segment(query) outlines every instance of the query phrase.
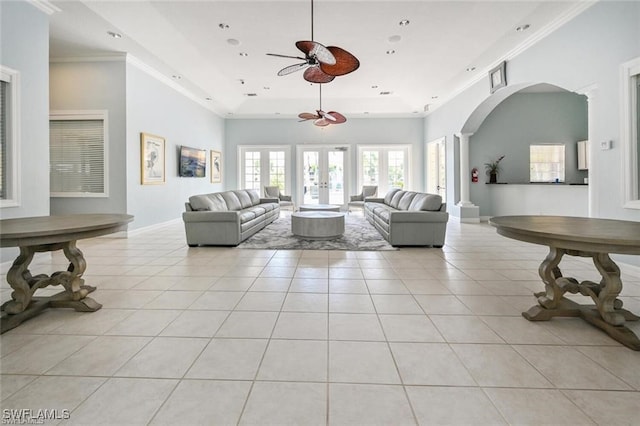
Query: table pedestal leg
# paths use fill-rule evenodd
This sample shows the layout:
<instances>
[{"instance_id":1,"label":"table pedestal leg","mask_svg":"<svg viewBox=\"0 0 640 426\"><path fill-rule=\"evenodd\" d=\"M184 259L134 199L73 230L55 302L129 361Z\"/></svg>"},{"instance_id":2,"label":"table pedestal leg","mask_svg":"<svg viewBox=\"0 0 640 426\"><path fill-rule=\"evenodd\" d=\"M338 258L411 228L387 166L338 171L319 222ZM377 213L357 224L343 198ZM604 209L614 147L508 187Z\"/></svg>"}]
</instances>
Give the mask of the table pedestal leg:
<instances>
[{"instance_id":1,"label":"table pedestal leg","mask_svg":"<svg viewBox=\"0 0 640 426\"><path fill-rule=\"evenodd\" d=\"M640 339L624 325L626 321L636 321L640 318L622 307L622 301L617 298L622 289L622 285L619 268L607 253L595 253L560 249L551 247L548 255L539 268L539 273L545 285L545 292L536 293L538 304L522 314L529 321L544 321L556 317L581 317L588 322L604 331L617 341L635 350L640 350ZM589 281L580 282L573 278L563 276L558 266L564 254L592 258L595 266L602 276L600 283ZM563 297L566 292L574 294L578 293L590 297L596 305L582 305Z\"/></svg>"},{"instance_id":2,"label":"table pedestal leg","mask_svg":"<svg viewBox=\"0 0 640 426\"><path fill-rule=\"evenodd\" d=\"M82 276L86 268L86 262L82 253L76 246L76 241L62 243L50 244L38 246L20 247L20 253L7 274L7 281L13 289L11 300L2 305L1 333L11 329L49 307L58 308L72 308L78 311L91 312L100 309L102 305L86 296L96 288L85 285ZM36 252L54 251L62 249L70 263L66 271L59 271L48 276L44 274L33 276L29 270L29 266ZM66 290L50 297L34 297L35 292L42 287L61 285Z\"/></svg>"}]
</instances>

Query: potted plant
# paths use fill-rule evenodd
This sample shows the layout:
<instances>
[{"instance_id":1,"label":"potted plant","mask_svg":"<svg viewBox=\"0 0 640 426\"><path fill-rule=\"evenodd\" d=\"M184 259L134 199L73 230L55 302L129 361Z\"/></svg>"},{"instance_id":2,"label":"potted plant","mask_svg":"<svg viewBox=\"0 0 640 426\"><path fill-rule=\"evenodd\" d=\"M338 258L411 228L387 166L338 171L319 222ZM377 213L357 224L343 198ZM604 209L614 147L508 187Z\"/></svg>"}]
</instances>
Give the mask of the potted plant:
<instances>
[{"instance_id":1,"label":"potted plant","mask_svg":"<svg viewBox=\"0 0 640 426\"><path fill-rule=\"evenodd\" d=\"M506 156L502 155L495 161L487 163L485 163L486 172L489 176L490 178L489 183L497 183L497 176L500 170L500 164L501 160Z\"/></svg>"}]
</instances>

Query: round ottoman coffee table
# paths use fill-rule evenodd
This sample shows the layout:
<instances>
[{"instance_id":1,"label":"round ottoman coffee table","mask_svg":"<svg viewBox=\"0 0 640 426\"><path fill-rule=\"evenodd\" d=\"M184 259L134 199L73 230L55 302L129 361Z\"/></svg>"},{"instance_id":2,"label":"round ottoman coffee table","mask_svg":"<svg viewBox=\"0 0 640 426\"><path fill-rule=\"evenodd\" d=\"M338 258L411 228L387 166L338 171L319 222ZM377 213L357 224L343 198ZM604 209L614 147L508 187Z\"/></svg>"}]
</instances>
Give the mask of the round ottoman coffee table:
<instances>
[{"instance_id":1,"label":"round ottoman coffee table","mask_svg":"<svg viewBox=\"0 0 640 426\"><path fill-rule=\"evenodd\" d=\"M324 204L304 204L299 207L299 211L303 212L304 211L316 211L335 212L339 212L340 210L340 206L338 205Z\"/></svg>"},{"instance_id":2,"label":"round ottoman coffee table","mask_svg":"<svg viewBox=\"0 0 640 426\"><path fill-rule=\"evenodd\" d=\"M333 239L341 236L345 230L345 219L343 213L319 211L304 211L291 214L292 233L297 236L307 239L318 240L324 240Z\"/></svg>"}]
</instances>

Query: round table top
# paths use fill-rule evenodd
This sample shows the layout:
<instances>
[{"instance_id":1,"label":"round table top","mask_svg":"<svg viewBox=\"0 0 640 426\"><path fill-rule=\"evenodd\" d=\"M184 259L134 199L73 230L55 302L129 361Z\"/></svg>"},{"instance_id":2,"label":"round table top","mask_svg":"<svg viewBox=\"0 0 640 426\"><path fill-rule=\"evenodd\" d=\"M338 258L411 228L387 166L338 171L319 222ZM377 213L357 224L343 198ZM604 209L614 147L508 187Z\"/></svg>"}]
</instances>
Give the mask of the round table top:
<instances>
[{"instance_id":1,"label":"round table top","mask_svg":"<svg viewBox=\"0 0 640 426\"><path fill-rule=\"evenodd\" d=\"M301 212L296 212L292 213L292 217L301 218L312 218L319 219L330 218L343 217L346 215L343 213L327 211L303 211Z\"/></svg>"},{"instance_id":2,"label":"round table top","mask_svg":"<svg viewBox=\"0 0 640 426\"><path fill-rule=\"evenodd\" d=\"M133 215L121 214L71 214L67 215L30 217L0 220L0 247L6 247L25 246L56 243L104 235L126 229L128 223L134 220Z\"/></svg>"},{"instance_id":3,"label":"round table top","mask_svg":"<svg viewBox=\"0 0 640 426\"><path fill-rule=\"evenodd\" d=\"M304 204L299 206L299 210L302 211L339 211L340 207L339 205L323 204Z\"/></svg>"},{"instance_id":4,"label":"round table top","mask_svg":"<svg viewBox=\"0 0 640 426\"><path fill-rule=\"evenodd\" d=\"M497 228L497 232L508 237L528 242L561 248L606 253L640 254L640 222L607 219L557 216L504 216L491 218L489 223Z\"/></svg>"}]
</instances>

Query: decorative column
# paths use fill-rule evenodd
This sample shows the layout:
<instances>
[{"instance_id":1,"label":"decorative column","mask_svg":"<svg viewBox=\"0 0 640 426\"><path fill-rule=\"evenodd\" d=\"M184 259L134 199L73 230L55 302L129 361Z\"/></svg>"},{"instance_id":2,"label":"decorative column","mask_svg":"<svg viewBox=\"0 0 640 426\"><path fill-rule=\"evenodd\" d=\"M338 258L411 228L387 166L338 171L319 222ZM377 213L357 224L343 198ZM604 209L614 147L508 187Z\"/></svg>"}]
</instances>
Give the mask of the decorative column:
<instances>
[{"instance_id":1,"label":"decorative column","mask_svg":"<svg viewBox=\"0 0 640 426\"><path fill-rule=\"evenodd\" d=\"M467 134L460 134L459 141L460 155L460 159L459 163L460 167L460 200L457 206L464 207L475 206L470 200L470 191L469 184L470 180L469 157L469 139L472 134L465 133Z\"/></svg>"},{"instance_id":2,"label":"decorative column","mask_svg":"<svg viewBox=\"0 0 640 426\"><path fill-rule=\"evenodd\" d=\"M459 145L460 155L459 159L460 181L460 200L457 204L460 222L480 223L479 212L479 207L474 205L470 200L470 188L469 184L471 178L469 164L469 139L472 133L461 133L459 136Z\"/></svg>"}]
</instances>

